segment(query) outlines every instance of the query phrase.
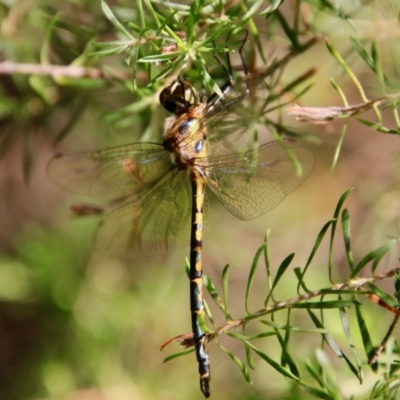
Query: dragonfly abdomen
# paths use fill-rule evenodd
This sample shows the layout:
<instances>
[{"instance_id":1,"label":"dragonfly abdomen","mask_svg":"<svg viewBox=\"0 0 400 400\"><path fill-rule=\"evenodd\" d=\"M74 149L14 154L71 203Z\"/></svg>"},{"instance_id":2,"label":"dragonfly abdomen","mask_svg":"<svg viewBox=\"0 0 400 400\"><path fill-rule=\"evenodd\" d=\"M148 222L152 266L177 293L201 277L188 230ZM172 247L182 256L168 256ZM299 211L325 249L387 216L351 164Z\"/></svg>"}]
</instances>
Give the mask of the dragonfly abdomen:
<instances>
[{"instance_id":1,"label":"dragonfly abdomen","mask_svg":"<svg viewBox=\"0 0 400 400\"><path fill-rule=\"evenodd\" d=\"M210 369L209 358L207 348L207 338L206 334L202 328L204 324L203 283L202 258L202 243L203 221L203 208L205 192L205 181L201 173L194 169L190 174L192 189L192 219L190 249L190 270L189 274L190 282L190 300L193 338L199 369L201 390L206 397L210 396L209 382L210 380Z\"/></svg>"}]
</instances>

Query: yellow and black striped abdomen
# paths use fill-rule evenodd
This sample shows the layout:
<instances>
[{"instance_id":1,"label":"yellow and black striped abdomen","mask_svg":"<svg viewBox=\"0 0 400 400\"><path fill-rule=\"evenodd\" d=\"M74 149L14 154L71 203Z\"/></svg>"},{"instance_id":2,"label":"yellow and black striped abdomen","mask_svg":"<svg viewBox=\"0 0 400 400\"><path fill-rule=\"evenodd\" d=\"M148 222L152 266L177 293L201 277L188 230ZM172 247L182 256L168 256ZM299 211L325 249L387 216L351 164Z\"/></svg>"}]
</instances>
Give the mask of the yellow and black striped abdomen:
<instances>
[{"instance_id":1,"label":"yellow and black striped abdomen","mask_svg":"<svg viewBox=\"0 0 400 400\"><path fill-rule=\"evenodd\" d=\"M209 398L210 392L209 386L210 374L209 358L207 350L207 337L201 326L204 320L203 289L202 252L203 218L203 210L205 191L205 181L200 172L194 170L190 174L193 198L192 209L192 220L190 250L190 271L189 275L190 281L190 298L193 340L196 351L196 355L199 366L200 382L201 389L205 396Z\"/></svg>"}]
</instances>

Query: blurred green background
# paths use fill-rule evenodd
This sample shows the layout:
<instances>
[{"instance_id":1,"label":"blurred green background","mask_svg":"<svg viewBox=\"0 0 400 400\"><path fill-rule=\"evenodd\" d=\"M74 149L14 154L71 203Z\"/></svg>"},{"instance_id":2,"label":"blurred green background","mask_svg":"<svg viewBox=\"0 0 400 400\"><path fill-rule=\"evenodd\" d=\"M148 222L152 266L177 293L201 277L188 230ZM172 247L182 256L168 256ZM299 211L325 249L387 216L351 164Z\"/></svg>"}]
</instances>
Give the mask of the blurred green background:
<instances>
[{"instance_id":1,"label":"blurred green background","mask_svg":"<svg viewBox=\"0 0 400 400\"><path fill-rule=\"evenodd\" d=\"M116 259L93 251L93 237L98 221L95 217L80 219L70 217L69 206L80 199L58 188L46 177L46 164L57 151L92 150L140 141L161 141L164 115L153 95L148 103L119 116L118 111L145 98L149 76L143 67L135 73L141 94L134 94L128 84L115 79L70 78L0 71L0 374L0 399L119 399L202 399L198 384L197 368L193 354L162 364L165 356L181 350L174 342L160 353L160 346L171 337L190 331L188 280L185 271L188 246L163 257ZM210 213L204 239L204 270L220 290L222 268L230 263L229 307L234 318L245 316L244 299L248 274L255 253L270 228L270 257L273 270L290 252L296 252L294 266L304 266L321 226L332 217L339 196L350 187L356 187L346 202L351 218L353 252L356 260L391 237L399 237L398 137L377 132L352 119L349 123L337 167L331 172L330 167L343 124L340 120L327 125L300 124L283 112L279 116L283 125L314 138L310 144L317 158L315 169L308 181L273 211L254 221L244 222L236 220L210 195ZM290 22L297 11L303 18L298 31L305 30L304 40L315 36L320 38L313 47L293 58L283 71L282 80L288 82L314 68L315 73L303 86L312 82L312 87L300 100L300 105L321 106L342 105L341 99L329 83L330 76L341 86L351 104L362 102L353 84L327 50L322 37L327 37L356 73L370 98L378 98L383 95L379 81L350 45L349 34L367 46L376 39L386 74L396 90L400 26L397 18L400 8L396 1L341 1L329 10L325 1L287 1L280 5L280 13ZM106 71L114 78L117 72L132 76L132 67L124 63L124 53L102 58L89 56L93 43L120 40L121 36L105 16L98 1L68 0L61 3L48 0L23 0L15 2L0 1L0 62L89 66ZM262 361L255 358L255 370L250 372L253 385L246 384L238 367L211 342L212 399L289 399L306 398L299 388ZM254 16L267 61L279 59L288 53L289 42L282 27L274 17ZM377 378L367 369L363 387L341 362L333 357L333 363L343 397L364 398ZM366 322L372 326L376 345L383 337L393 317L364 300ZM328 244L326 240L313 260L310 289L330 286L327 276ZM293 356L299 360L314 359L319 335L299 334L293 336ZM107 3L121 21L137 21L139 1L114 0ZM348 272L342 240L339 231L334 251L334 278L339 282L346 280ZM262 308L267 286L265 275L259 271L249 300L252 311ZM327 313L326 326L338 342L348 350L336 309ZM279 286L279 300L296 297L296 277L289 272ZM238 341L222 336L220 342L241 359L245 358L244 350ZM397 267L400 252L395 247L381 264L382 271ZM280 356L275 339L265 338L259 345L272 358ZM309 317L298 309L291 317L296 326L311 327ZM177 2L168 9L160 1L151 3L166 16L188 2ZM229 7L239 7L239 16L251 2L221 2L229 19ZM207 297L217 325L225 323L224 317ZM396 129L392 113L384 112L385 125ZM392 294L392 282L385 282L383 287ZM271 4L266 1L259 4L261 11ZM248 326L249 331L257 332L262 328Z\"/></svg>"}]
</instances>

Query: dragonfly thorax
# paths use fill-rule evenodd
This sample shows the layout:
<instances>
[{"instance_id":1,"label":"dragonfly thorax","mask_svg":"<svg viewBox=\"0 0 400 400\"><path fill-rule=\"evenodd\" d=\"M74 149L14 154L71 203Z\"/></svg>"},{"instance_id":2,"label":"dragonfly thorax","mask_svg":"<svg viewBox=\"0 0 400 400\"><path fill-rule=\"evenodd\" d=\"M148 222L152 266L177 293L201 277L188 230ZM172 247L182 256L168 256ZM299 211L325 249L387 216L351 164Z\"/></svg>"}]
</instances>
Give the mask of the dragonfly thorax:
<instances>
[{"instance_id":1,"label":"dragonfly thorax","mask_svg":"<svg viewBox=\"0 0 400 400\"><path fill-rule=\"evenodd\" d=\"M164 148L172 153L175 159L175 164L181 169L187 169L194 164L197 158L204 158L206 155L206 132L204 124L202 120L205 104L197 104L191 106L188 111L189 112L177 116L171 120L166 128L163 138L164 138L163 144Z\"/></svg>"}]
</instances>

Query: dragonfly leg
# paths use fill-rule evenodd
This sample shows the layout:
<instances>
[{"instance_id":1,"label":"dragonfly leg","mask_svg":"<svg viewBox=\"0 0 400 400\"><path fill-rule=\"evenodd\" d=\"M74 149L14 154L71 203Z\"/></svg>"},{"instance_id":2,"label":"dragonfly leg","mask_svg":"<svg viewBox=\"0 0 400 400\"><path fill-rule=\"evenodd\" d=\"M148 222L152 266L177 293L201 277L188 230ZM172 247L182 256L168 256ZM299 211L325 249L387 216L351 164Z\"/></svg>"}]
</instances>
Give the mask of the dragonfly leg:
<instances>
[{"instance_id":1,"label":"dragonfly leg","mask_svg":"<svg viewBox=\"0 0 400 400\"><path fill-rule=\"evenodd\" d=\"M229 50L226 53L226 62L227 66L224 65L218 57L214 51L213 55L214 59L218 62L228 75L228 80L225 84L220 87L221 93L225 96L228 94L234 84L232 73L232 67L229 54ZM248 31L244 29L245 36L239 49L239 55L242 63L243 71L246 77L248 74L248 69L244 59L243 52L243 48L247 40L248 35ZM215 92L208 98L207 103L212 104L214 108L220 101L223 101L223 97L219 97ZM228 41L231 33L230 31L226 40ZM248 96L245 92L243 97Z\"/></svg>"}]
</instances>

